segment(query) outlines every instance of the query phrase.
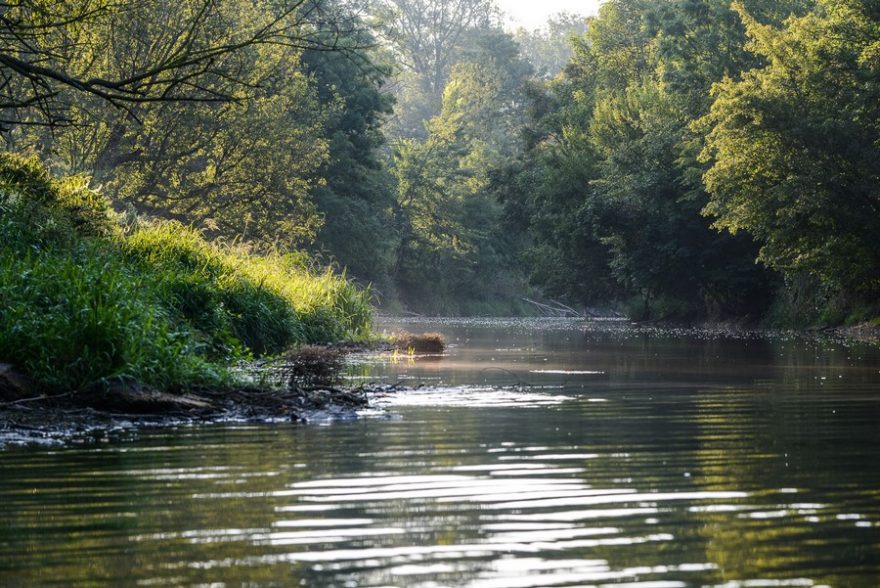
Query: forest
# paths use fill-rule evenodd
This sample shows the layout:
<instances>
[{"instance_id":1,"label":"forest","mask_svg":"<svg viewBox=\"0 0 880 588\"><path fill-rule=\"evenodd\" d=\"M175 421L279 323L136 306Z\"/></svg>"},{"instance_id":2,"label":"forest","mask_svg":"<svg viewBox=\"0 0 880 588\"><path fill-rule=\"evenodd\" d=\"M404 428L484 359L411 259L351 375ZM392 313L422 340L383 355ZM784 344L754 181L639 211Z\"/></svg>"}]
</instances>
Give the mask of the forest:
<instances>
[{"instance_id":1,"label":"forest","mask_svg":"<svg viewBox=\"0 0 880 588\"><path fill-rule=\"evenodd\" d=\"M594 312L618 312L637 320L701 321L732 320L778 326L836 325L874 320L880 310L880 8L867 0L607 0L595 16L559 14L538 30L507 30L493 0L16 0L0 5L0 260L0 358L27 351L30 371L57 385L77 384L135 360L139 376L165 383L215 377L210 358L268 354L293 343L367 336L371 304L387 311L439 315L499 315L535 312L524 299L555 300Z\"/></svg>"}]
</instances>

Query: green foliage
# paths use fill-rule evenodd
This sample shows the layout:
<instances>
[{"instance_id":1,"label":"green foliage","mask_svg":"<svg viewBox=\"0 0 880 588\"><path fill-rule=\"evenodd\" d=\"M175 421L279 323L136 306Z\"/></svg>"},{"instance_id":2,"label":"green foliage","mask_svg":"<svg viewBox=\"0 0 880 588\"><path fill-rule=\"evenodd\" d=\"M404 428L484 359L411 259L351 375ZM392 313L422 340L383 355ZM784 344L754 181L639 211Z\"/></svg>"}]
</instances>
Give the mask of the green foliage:
<instances>
[{"instance_id":1,"label":"green foliage","mask_svg":"<svg viewBox=\"0 0 880 588\"><path fill-rule=\"evenodd\" d=\"M338 46L338 38L327 44L327 37L346 29L334 13L339 8L350 9L347 3L318 0L227 0L220 2L197 0L155 1L129 0L21 0L3 4L3 16L0 20L0 80L0 129L7 131L19 125L60 127L88 122L92 114L111 108L121 114L120 120L136 121L156 104L201 104L240 103L265 83L263 61L253 59L256 53L281 52L294 59L301 48ZM77 146L81 154L93 146L87 143ZM270 73L279 64L268 61Z\"/></svg>"},{"instance_id":2,"label":"green foliage","mask_svg":"<svg viewBox=\"0 0 880 588\"><path fill-rule=\"evenodd\" d=\"M453 65L444 90L439 114L426 123L427 138L401 141L396 145L394 170L397 180L398 196L396 222L400 239L394 276L403 301L411 308L432 314L464 314L512 312L517 297L525 288L516 259L518 242L502 223L502 208L498 202L499 176L506 160L519 149L517 130L521 113L523 83L531 72L508 35L482 30L480 41L473 44L468 60Z\"/></svg>"},{"instance_id":3,"label":"green foliage","mask_svg":"<svg viewBox=\"0 0 880 588\"><path fill-rule=\"evenodd\" d=\"M250 31L285 26L285 31L262 42L248 43L210 63L209 72L199 72L190 91L206 99L134 102L119 108L90 93L66 93L64 114L78 124L49 128L19 125L3 136L14 149L38 151L54 169L71 174L69 193L95 194L86 189L86 174L110 197L116 208L198 227L207 238L249 243L256 248L286 251L306 249L366 282L387 283L393 262L395 237L391 228L394 193L392 176L380 164L378 151L385 142L379 126L391 109L391 98L382 91L389 68L376 66L365 49L376 42L351 5L334 0L311 0L307 3L237 0L204 6L203 18L192 12L196 3L185 0L179 3L129 2L104 6L87 21L70 24L72 31L84 35L83 46L94 50L53 56L65 69L104 79L125 77L135 62L162 61L165 49L180 47L183 24L198 22L207 28L191 32L204 43L225 39L243 43ZM227 339L239 332L216 316L202 316L195 322L219 325L217 349L228 347ZM285 337L279 335L302 328L284 319L269 340L255 344L257 349L275 349ZM174 284L198 290L207 302L218 293L198 286L184 272ZM232 305L240 315L245 307L236 299L216 302ZM291 36L302 39L303 43L287 43ZM318 328L311 337L322 338Z\"/></svg>"},{"instance_id":4,"label":"green foliage","mask_svg":"<svg viewBox=\"0 0 880 588\"><path fill-rule=\"evenodd\" d=\"M310 272L300 257L271 252L260 256L242 247L225 247L208 243L198 232L175 222L158 222L128 231L110 230L107 203L80 178L55 180L36 161L0 152L0 340L0 359L14 363L48 390L79 390L107 377L128 376L165 389L180 389L194 384L220 385L231 380L224 362L237 357L278 353L295 344L368 337L371 326L370 293L356 288L341 275Z\"/></svg>"},{"instance_id":5,"label":"green foliage","mask_svg":"<svg viewBox=\"0 0 880 588\"><path fill-rule=\"evenodd\" d=\"M15 150L39 150L60 171L91 176L117 204L130 206L142 213L175 219L207 229L212 236L271 242L293 248L309 243L322 223L310 193L324 181L316 172L328 159L328 140L323 131L326 115L314 85L303 70L300 49L285 43L280 35L271 41L247 45L211 64L211 74L200 74L190 91L207 96L202 100L140 102L121 108L88 93L71 95L65 113L78 124L58 127L18 126L6 135ZM179 27L195 18L189 11L201 10L187 0L173 5L165 2L126 2L124 8L105 7L109 18L97 18L89 31L81 31L95 51L73 51L63 57L65 70L89 72L90 77L111 79L127 77L133 61L163 60L163 47L169 51L181 41ZM210 24L196 33L234 43L261 25L270 27L280 6L270 1L234 0L204 7ZM289 32L323 29L292 15Z\"/></svg>"},{"instance_id":6,"label":"green foliage","mask_svg":"<svg viewBox=\"0 0 880 588\"><path fill-rule=\"evenodd\" d=\"M488 31L495 8L493 0L378 0L371 3L370 9L383 37L388 41L390 54L399 71L395 86L396 110L387 130L392 138L425 138L424 123L439 112L443 90L454 65L466 59L463 54L471 48L477 32L482 33Z\"/></svg>"},{"instance_id":7,"label":"green foliage","mask_svg":"<svg viewBox=\"0 0 880 588\"><path fill-rule=\"evenodd\" d=\"M531 287L575 303L629 308L632 317L693 319L768 316L779 323L852 321L870 315L880 297L880 75L880 16L872 3L860 0L609 0L585 23L567 15L550 21L545 32L515 36L501 32L491 0L381 0L368 10L381 35L366 31L356 2L309 0L274 24L284 5L270 0L236 0L208 5L200 18L188 0L177 4L146 2L101 3L94 13L78 14L89 3L75 2L33 29L26 11L0 24L12 48L27 40L37 57L49 46L83 49L55 51L41 62L74 75L74 85L57 76L29 89L10 71L4 93L50 91L38 100L5 104L2 133L9 146L38 153L69 177L54 180L37 161L0 154L0 238L24 260L57 249L77 256L85 238L101 242L123 269L143 278L173 324L180 324L205 357L275 353L292 343L364 336L369 330L369 296L342 277L312 269L295 250L304 248L362 281L377 283L387 302L431 314L517 311L517 298ZM202 68L162 68L167 75L190 72L182 81L163 76L104 90L134 92L121 109L88 87L89 80L127 80L131 71L170 55L230 39L246 39ZM115 207L165 219L123 232L116 228L106 199L90 189L84 173L102 185ZM46 130L36 123L61 116L80 124ZM173 96L197 98L185 104L156 97L160 86ZM248 31L274 31L265 42L247 42ZM561 47L568 30L581 35ZM364 52L379 38L385 47Z\"/></svg>"},{"instance_id":8,"label":"green foliage","mask_svg":"<svg viewBox=\"0 0 880 588\"><path fill-rule=\"evenodd\" d=\"M224 370L207 362L187 329L178 327L159 302L159 284L133 272L114 253L96 245L81 247L74 255L52 250L23 256L8 250L0 251L0 296L4 301L0 316L0 357L12 362L36 379L37 383L50 390L79 390L100 380L125 375L164 389L180 389L192 383L220 385L226 376Z\"/></svg>"},{"instance_id":9,"label":"green foliage","mask_svg":"<svg viewBox=\"0 0 880 588\"><path fill-rule=\"evenodd\" d=\"M563 77L531 90L531 121L526 133L530 150L513 167L522 179L514 182L506 204L514 219L533 235L534 245L529 255L533 282L555 295L586 304L625 303L638 318L678 318L759 315L765 308L773 287L768 273L753 263L756 249L747 235L719 235L700 214L708 198L700 182L701 168L696 159L691 122L709 109L708 89L721 72L732 72L748 66L754 61L741 47L746 37L733 12L722 2L644 2L640 0L618 0L604 4L598 17L589 20L586 35L574 45L574 56Z\"/></svg>"},{"instance_id":10,"label":"green foliage","mask_svg":"<svg viewBox=\"0 0 880 588\"><path fill-rule=\"evenodd\" d=\"M605 3L573 50L573 57L563 77L532 87L526 154L510 166L506 207L512 221L531 234L534 244L527 256L534 282L550 293L587 303L624 302L634 317L710 317L766 315L776 324L839 324L870 316L880 294L880 200L877 189L880 174L880 90L879 75L880 17L872 3L856 0L843 2L796 0L726 2L722 0L613 0Z\"/></svg>"},{"instance_id":11,"label":"green foliage","mask_svg":"<svg viewBox=\"0 0 880 588\"><path fill-rule=\"evenodd\" d=\"M88 188L88 179L82 176L66 177L60 180L53 178L36 157L25 157L0 150L0 211L3 215L0 219L0 237L7 246L17 246L21 248L32 245L69 243L76 235L107 236L111 234L113 226L107 198Z\"/></svg>"},{"instance_id":12,"label":"green foliage","mask_svg":"<svg viewBox=\"0 0 880 588\"><path fill-rule=\"evenodd\" d=\"M394 234L390 229L394 193L390 174L380 165L378 151L384 142L379 127L392 102L382 90L389 68L375 66L364 48L375 44L353 5L335 0L287 2L239 0L201 5L200 1L92 3L76 1L64 6L16 13L21 20L3 24L77 48L45 57L58 70L90 79L125 79L144 64L169 65L193 50L200 55L216 45L225 48L209 60L167 70L157 79L149 78L131 91L134 101L110 101L89 91L66 88L53 105L69 124L50 127L23 124L0 128L10 148L38 153L54 169L69 175L53 194L59 207L63 191L76 235L107 236L112 226L88 214L106 211L105 198L86 188L89 176L120 210L197 227L208 238L247 243L257 249L289 252L306 248L365 281L387 281L393 259ZM168 269L175 276L164 288L192 323L212 333L210 347L220 352L232 348L232 339L246 339L256 352L275 350L290 338L330 338L340 314L332 302L315 304L316 315L282 317L275 298L258 285L222 274L222 287L180 269ZM174 267L200 248L177 232L160 236L179 240ZM258 335L252 324L223 316L252 316L255 312L278 317ZM51 182L35 159L35 178ZM355 331L363 331L360 319L346 319ZM170 92L168 97L152 94L159 85ZM94 208L79 197L100 197ZM185 76L177 86L170 79L181 71ZM62 38L68 16L70 39ZM38 18L45 31L27 23ZM345 311L361 318L363 308Z\"/></svg>"},{"instance_id":13,"label":"green foliage","mask_svg":"<svg viewBox=\"0 0 880 588\"><path fill-rule=\"evenodd\" d=\"M880 19L870 3L849 0L845 2L822 2L808 15L787 20L781 29L759 23L744 6L736 5L749 31L749 49L766 60L766 65L749 71L738 80L724 79L714 89L715 100L710 113L699 123L708 131L703 160L711 165L703 178L711 196L704 213L715 217L715 226L734 232L748 230L761 241L760 260L788 276L804 273L814 276L829 288L875 301L880 292L880 199L877 188L880 171L880 82L876 48L880 42Z\"/></svg>"},{"instance_id":14,"label":"green foliage","mask_svg":"<svg viewBox=\"0 0 880 588\"><path fill-rule=\"evenodd\" d=\"M355 60L349 55L323 51L306 51L302 59L304 69L317 87L318 99L325 109L324 131L328 139L329 156L317 173L327 180L313 190L312 195L323 222L310 249L316 253L325 255L345 267L351 275L366 282L387 284L393 262L395 239L391 213L394 201L393 177L380 160L378 151L384 144L381 125L392 110L392 98L380 89L388 80L389 68L376 66L367 56ZM374 43L372 37L361 33L363 44Z\"/></svg>"},{"instance_id":15,"label":"green foliage","mask_svg":"<svg viewBox=\"0 0 880 588\"><path fill-rule=\"evenodd\" d=\"M240 342L248 350L259 355L279 353L296 342L329 342L345 338L364 337L371 331L370 294L357 289L343 278L328 272L316 275L305 268L296 257L273 253L253 255L244 247L222 247L207 243L198 232L174 221L137 229L122 241L121 248L146 271L157 271L162 274L163 300L199 331L207 335L213 348L219 352L230 351L230 343Z\"/></svg>"}]
</instances>

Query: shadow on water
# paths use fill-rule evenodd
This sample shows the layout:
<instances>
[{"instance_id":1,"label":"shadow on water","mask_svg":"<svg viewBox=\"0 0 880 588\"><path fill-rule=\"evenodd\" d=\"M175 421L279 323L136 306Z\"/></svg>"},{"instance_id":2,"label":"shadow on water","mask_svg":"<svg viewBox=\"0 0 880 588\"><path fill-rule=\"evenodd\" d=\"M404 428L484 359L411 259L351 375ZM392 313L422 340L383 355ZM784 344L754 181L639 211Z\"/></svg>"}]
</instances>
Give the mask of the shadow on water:
<instances>
[{"instance_id":1,"label":"shadow on water","mask_svg":"<svg viewBox=\"0 0 880 588\"><path fill-rule=\"evenodd\" d=\"M589 327L568 321L417 321L386 324L387 329L443 331L450 345L444 357L368 356L351 365L352 378L405 382L422 388L377 399L392 418L369 418L326 426L208 426L144 432L106 442L54 448L7 449L0 458L0 585L49 584L180 585L215 583L238 585L522 587L628 585L651 587L876 586L880 571L880 432L880 354L876 349L786 336L722 336L698 332L646 332L615 324Z\"/></svg>"}]
</instances>

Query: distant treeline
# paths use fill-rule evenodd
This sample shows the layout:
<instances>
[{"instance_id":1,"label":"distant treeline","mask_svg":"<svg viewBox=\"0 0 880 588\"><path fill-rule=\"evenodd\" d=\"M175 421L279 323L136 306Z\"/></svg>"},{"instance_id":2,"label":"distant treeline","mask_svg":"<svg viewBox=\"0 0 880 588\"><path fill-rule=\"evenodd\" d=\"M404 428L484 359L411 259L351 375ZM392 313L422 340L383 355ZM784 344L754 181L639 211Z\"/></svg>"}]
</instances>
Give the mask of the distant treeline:
<instances>
[{"instance_id":1,"label":"distant treeline","mask_svg":"<svg viewBox=\"0 0 880 588\"><path fill-rule=\"evenodd\" d=\"M526 254L533 281L550 293L587 303L628 300L630 315L643 318L682 317L768 317L779 324L834 323L877 316L880 290L880 4L864 1L744 0L740 2L683 0L666 1L618 0L606 2L586 33L574 43L574 56L561 77L531 87L525 149L511 173L504 201L513 221L533 237Z\"/></svg>"},{"instance_id":2,"label":"distant treeline","mask_svg":"<svg viewBox=\"0 0 880 588\"><path fill-rule=\"evenodd\" d=\"M542 294L585 305L623 307L634 319L747 319L794 325L859 321L880 315L880 9L876 3L859 1L761 0L610 0L578 31L576 19L556 18L542 34L507 35L489 27L462 46L445 80L442 97L423 135L404 140L395 158L399 202L408 218L395 277L411 304L436 311L473 307L483 293L496 302L507 292L524 292L524 278ZM569 33L570 58L559 75L534 55L552 55L548 47L566 37ZM398 110L412 112L406 100Z\"/></svg>"},{"instance_id":3,"label":"distant treeline","mask_svg":"<svg viewBox=\"0 0 880 588\"><path fill-rule=\"evenodd\" d=\"M255 248L307 251L316 265L332 263L363 283L372 283L382 306L428 313L492 314L524 311L520 297L561 299L569 304L619 308L636 318L704 319L747 318L793 324L852 322L880 315L880 9L875 2L848 0L608 0L594 18L559 14L540 31L505 32L494 0L181 0L177 2L19 0L0 8L0 127L9 150L36 154L59 174L85 174L121 213L183 221L211 239L243 241Z\"/></svg>"}]
</instances>

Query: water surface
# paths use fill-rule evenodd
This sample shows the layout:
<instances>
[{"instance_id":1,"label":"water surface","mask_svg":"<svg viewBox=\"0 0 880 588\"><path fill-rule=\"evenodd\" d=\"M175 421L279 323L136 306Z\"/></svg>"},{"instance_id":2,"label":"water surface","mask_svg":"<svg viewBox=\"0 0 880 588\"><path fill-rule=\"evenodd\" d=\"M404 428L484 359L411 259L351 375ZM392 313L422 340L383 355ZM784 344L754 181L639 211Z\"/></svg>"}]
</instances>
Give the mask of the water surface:
<instances>
[{"instance_id":1,"label":"water surface","mask_svg":"<svg viewBox=\"0 0 880 588\"><path fill-rule=\"evenodd\" d=\"M412 321L386 327L442 331L453 345L444 357L374 356L357 360L351 378L406 383L419 389L376 400L385 412L349 422L296 425L212 425L109 435L109 439L50 447L8 448L0 453L0 585L419 586L527 587L624 585L646 587L877 586L880 582L880 389L880 352L873 348L778 335L729 337L696 332L642 332L613 322L589 326L568 321Z\"/></svg>"}]
</instances>

